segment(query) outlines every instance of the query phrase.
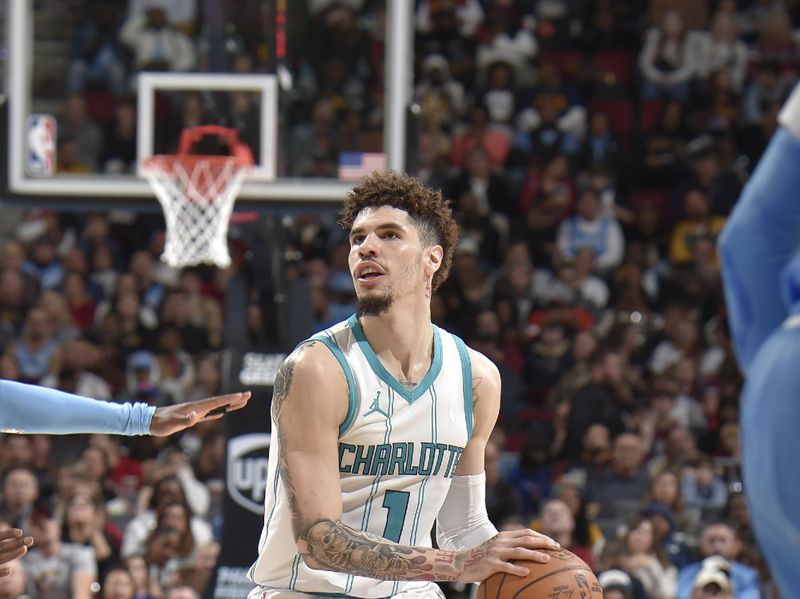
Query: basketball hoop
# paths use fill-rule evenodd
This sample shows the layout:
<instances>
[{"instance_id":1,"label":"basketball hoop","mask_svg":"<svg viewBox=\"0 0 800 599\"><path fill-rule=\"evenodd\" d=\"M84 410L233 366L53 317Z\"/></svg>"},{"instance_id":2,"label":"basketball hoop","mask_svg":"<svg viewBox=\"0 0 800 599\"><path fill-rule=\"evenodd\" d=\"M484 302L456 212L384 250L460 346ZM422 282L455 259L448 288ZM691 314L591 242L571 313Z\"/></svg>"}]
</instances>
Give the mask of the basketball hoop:
<instances>
[{"instance_id":1,"label":"basketball hoop","mask_svg":"<svg viewBox=\"0 0 800 599\"><path fill-rule=\"evenodd\" d=\"M156 155L145 160L142 171L155 193L163 209L167 226L165 247L161 259L171 266L178 268L210 262L221 268L229 266L231 261L227 245L227 231L234 203L245 176L253 164L253 158L249 147L240 141L236 130L214 125L205 125L186 129L182 132L178 153L173 155ZM210 155L192 154L191 150L205 137L224 137L231 155Z\"/></svg>"}]
</instances>

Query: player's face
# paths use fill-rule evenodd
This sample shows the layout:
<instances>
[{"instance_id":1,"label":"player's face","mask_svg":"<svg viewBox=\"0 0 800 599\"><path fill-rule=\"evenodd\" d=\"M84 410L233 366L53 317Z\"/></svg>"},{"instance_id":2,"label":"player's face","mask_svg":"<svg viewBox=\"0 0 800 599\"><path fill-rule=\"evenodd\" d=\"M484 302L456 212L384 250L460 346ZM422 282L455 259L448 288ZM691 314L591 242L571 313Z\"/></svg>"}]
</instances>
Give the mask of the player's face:
<instances>
[{"instance_id":1,"label":"player's face","mask_svg":"<svg viewBox=\"0 0 800 599\"><path fill-rule=\"evenodd\" d=\"M438 246L431 248L423 247L417 228L406 211L387 206L365 208L360 212L353 224L350 235L350 251L348 261L358 300L358 311L360 315L377 315L387 310L398 298L424 290L436 269L431 264L438 264L436 256Z\"/></svg>"}]
</instances>

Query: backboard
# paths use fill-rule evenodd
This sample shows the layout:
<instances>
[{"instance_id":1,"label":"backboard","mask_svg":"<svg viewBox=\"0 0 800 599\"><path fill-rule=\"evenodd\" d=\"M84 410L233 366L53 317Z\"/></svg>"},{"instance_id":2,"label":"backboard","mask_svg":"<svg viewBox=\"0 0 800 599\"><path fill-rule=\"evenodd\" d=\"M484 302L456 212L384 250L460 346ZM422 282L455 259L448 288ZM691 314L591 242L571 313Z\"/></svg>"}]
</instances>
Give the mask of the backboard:
<instances>
[{"instance_id":1,"label":"backboard","mask_svg":"<svg viewBox=\"0 0 800 599\"><path fill-rule=\"evenodd\" d=\"M63 42L74 32L62 32L70 22L69 11L84 4L84 0L56 1L15 0L6 3L5 24L5 41L8 47L5 86L8 101L7 146L7 196L18 202L35 204L53 201L112 206L116 204L156 205L152 191L141 175L140 162L153 153L169 153L169 139L165 144L164 126L174 126L174 112L164 115L163 104L182 105L192 94L202 96L204 105L228 106L247 96L253 104L253 131L258 159L251 175L242 187L238 199L253 202L253 206L274 202L298 204L339 203L353 184L335 176L311 177L295 175L287 165L287 147L294 124L290 101L298 84L288 73L180 72L139 72L131 89L136 115L135 164L126 170L95 168L88 172L56 172L49 176L33 173L29 167L31 118L58 117L62 107L53 97L42 97L47 86L34 80L45 66L57 72L59 67L68 72L71 66L63 55L68 45ZM403 170L405 163L406 108L410 99L411 67L411 3L400 0L390 0L386 6L386 40L383 67L387 90L383 103L382 148L388 168ZM63 48L59 57L52 48L59 37ZM274 0L265 0L261 3L271 10ZM173 127L172 138L177 139L177 127ZM56 145L64 140L56 134ZM275 35L271 29L264 35Z\"/></svg>"}]
</instances>

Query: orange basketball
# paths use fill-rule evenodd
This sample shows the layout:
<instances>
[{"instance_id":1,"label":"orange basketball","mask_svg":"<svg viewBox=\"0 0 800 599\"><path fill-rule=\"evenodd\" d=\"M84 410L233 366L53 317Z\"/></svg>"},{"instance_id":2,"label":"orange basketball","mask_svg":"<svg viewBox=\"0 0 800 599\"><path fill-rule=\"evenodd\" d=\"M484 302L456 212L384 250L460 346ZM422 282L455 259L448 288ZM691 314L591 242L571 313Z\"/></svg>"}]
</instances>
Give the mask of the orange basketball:
<instances>
[{"instance_id":1,"label":"orange basketball","mask_svg":"<svg viewBox=\"0 0 800 599\"><path fill-rule=\"evenodd\" d=\"M545 564L526 561L515 562L528 568L530 572L526 578L504 573L497 573L484 580L479 586L478 599L603 599L603 591L592 571L587 564L574 554L562 548L554 552L548 552L551 559Z\"/></svg>"}]
</instances>

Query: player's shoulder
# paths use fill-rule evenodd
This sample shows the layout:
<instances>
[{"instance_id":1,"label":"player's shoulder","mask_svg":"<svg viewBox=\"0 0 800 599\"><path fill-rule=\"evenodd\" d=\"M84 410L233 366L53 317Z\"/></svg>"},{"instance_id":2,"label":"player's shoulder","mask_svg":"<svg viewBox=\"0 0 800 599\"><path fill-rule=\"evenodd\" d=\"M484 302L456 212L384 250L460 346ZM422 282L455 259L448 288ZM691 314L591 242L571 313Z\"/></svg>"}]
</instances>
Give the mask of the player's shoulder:
<instances>
[{"instance_id":1,"label":"player's shoulder","mask_svg":"<svg viewBox=\"0 0 800 599\"><path fill-rule=\"evenodd\" d=\"M281 369L290 369L296 373L321 382L335 374L340 368L336 358L320 339L310 338L298 344L292 352L287 356L282 365Z\"/></svg>"},{"instance_id":2,"label":"player's shoulder","mask_svg":"<svg viewBox=\"0 0 800 599\"><path fill-rule=\"evenodd\" d=\"M500 379L499 371L496 365L492 360L482 353L472 348L468 347L468 354L470 358L473 377L479 377L488 382L499 383Z\"/></svg>"}]
</instances>

